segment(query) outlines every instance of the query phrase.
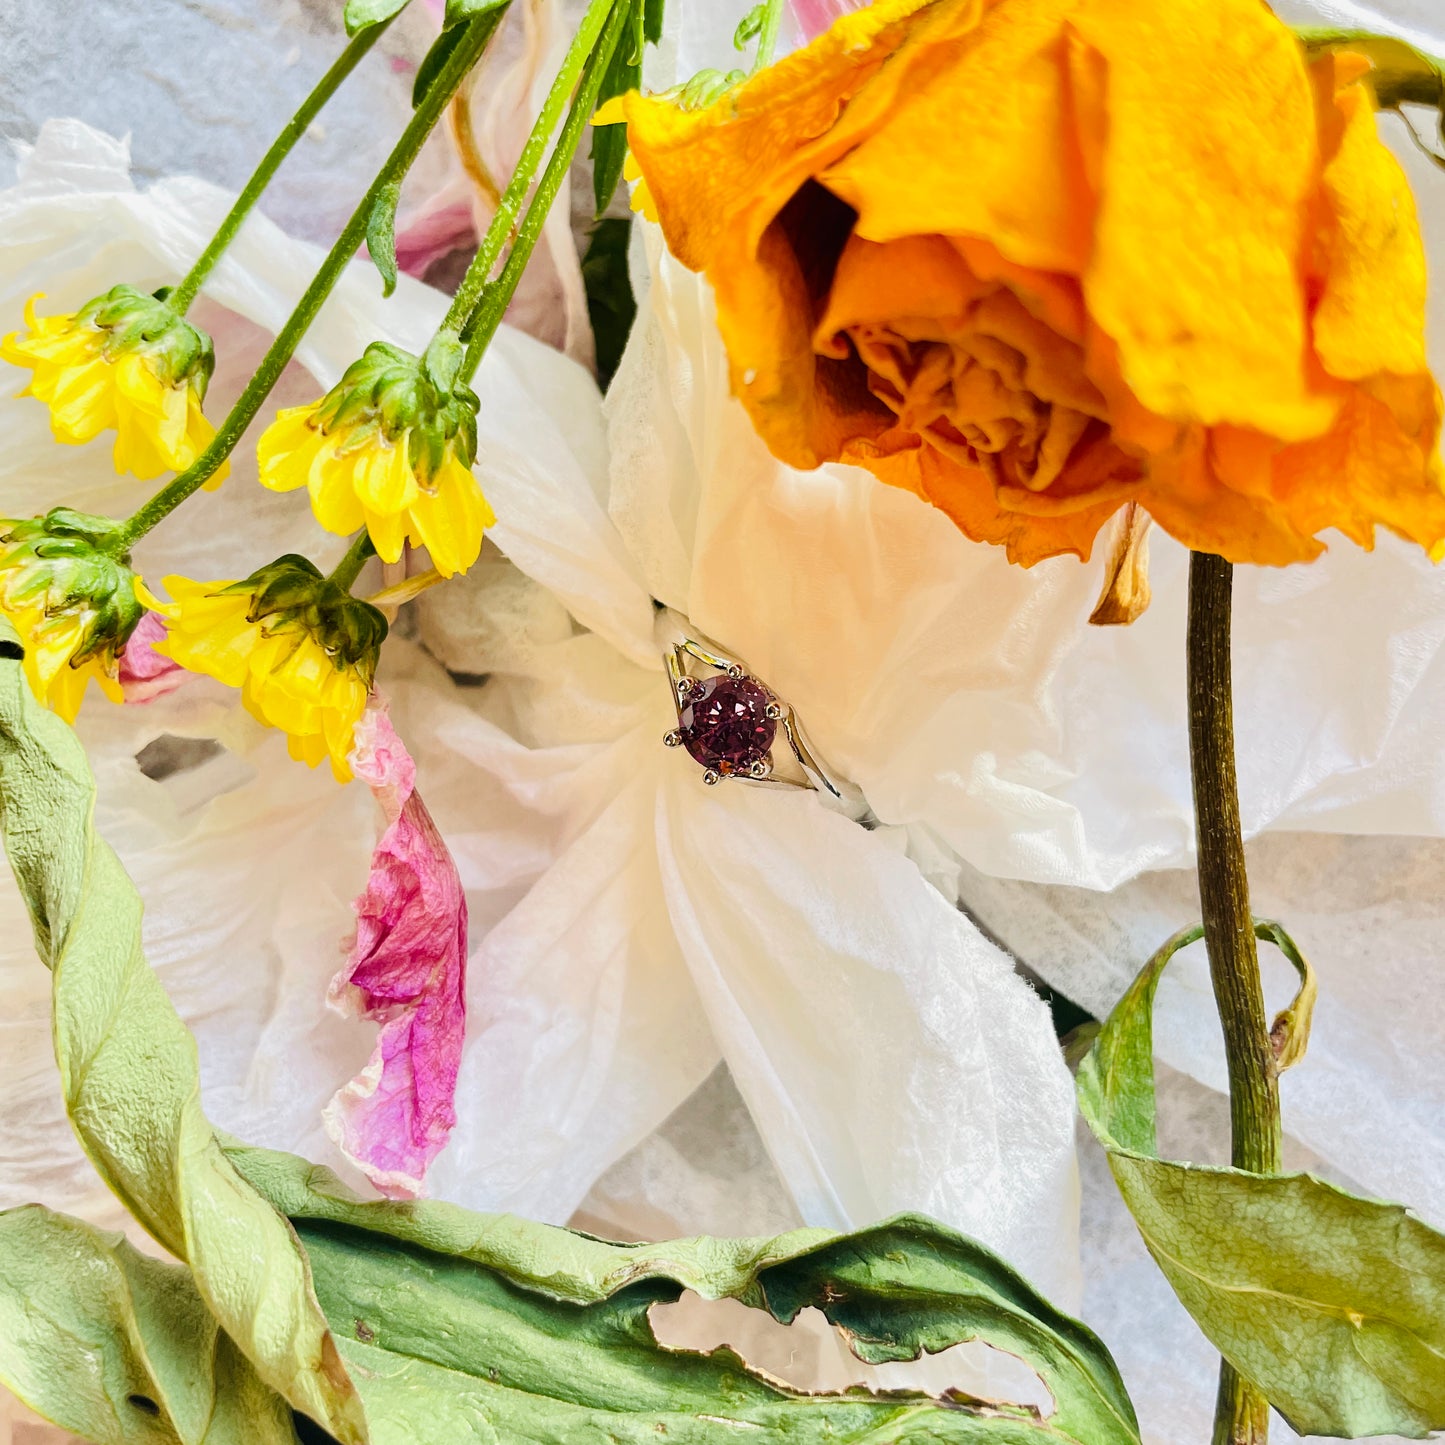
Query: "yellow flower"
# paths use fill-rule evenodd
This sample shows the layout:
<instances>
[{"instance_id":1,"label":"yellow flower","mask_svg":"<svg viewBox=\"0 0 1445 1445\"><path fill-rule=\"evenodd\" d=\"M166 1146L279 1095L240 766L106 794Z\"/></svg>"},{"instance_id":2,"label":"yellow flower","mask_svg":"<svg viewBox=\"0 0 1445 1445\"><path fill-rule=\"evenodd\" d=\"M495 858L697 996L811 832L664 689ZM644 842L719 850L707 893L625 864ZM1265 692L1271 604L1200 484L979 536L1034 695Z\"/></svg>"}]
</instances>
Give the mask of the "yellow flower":
<instances>
[{"instance_id":1,"label":"yellow flower","mask_svg":"<svg viewBox=\"0 0 1445 1445\"><path fill-rule=\"evenodd\" d=\"M113 702L124 701L118 675L120 654L144 611L128 557L114 557L105 547L116 523L65 509L56 509L45 517L24 521L0 521L0 611L12 622L24 649L23 668L35 697L73 724L89 684L94 681Z\"/></svg>"},{"instance_id":2,"label":"yellow flower","mask_svg":"<svg viewBox=\"0 0 1445 1445\"><path fill-rule=\"evenodd\" d=\"M348 761L356 724L364 712L387 624L380 611L353 598L303 558L287 555L240 582L200 583L172 575L163 582L173 601L155 604L168 628L168 637L154 648L188 670L204 673L241 690L243 705L261 722L286 732L291 755L313 767L328 756L336 779L347 782L352 775Z\"/></svg>"},{"instance_id":3,"label":"yellow flower","mask_svg":"<svg viewBox=\"0 0 1445 1445\"><path fill-rule=\"evenodd\" d=\"M314 513L322 526L339 535L350 535L365 527L380 558L397 562L406 543L426 547L438 572L446 578L469 568L479 555L484 531L496 519L471 469L476 447L477 397L461 383L439 384L425 360L383 343L373 343L325 398L308 405L282 410L257 444L261 484L276 492L308 487Z\"/></svg>"},{"instance_id":4,"label":"yellow flower","mask_svg":"<svg viewBox=\"0 0 1445 1445\"><path fill-rule=\"evenodd\" d=\"M128 286L118 286L73 314L38 317L35 308L42 295L33 296L25 307L26 334L12 333L0 340L0 359L34 371L33 380L20 395L33 395L49 406L53 433L64 444L83 444L108 428L117 431L113 454L116 470L145 480L189 467L216 434L201 409L215 359L210 339L154 296L146 296ZM206 486L218 486L228 469L224 464Z\"/></svg>"},{"instance_id":5,"label":"yellow flower","mask_svg":"<svg viewBox=\"0 0 1445 1445\"><path fill-rule=\"evenodd\" d=\"M79 661L77 655L86 647L93 618L83 610L68 611L49 617L42 608L13 607L0 600L0 611L13 623L25 652L22 666L34 696L69 724L75 721L89 683L95 682L112 702L124 702L123 691L115 675L115 658L93 655Z\"/></svg>"},{"instance_id":6,"label":"yellow flower","mask_svg":"<svg viewBox=\"0 0 1445 1445\"><path fill-rule=\"evenodd\" d=\"M1134 501L1184 544L1243 562L1279 564L1316 557L1329 527L1368 547L1379 524L1430 549L1445 541L1445 486L1438 449L1443 405L1424 354L1425 262L1413 199L1401 169L1379 139L1360 57L1330 53L1310 61L1291 31L1255 0L879 0L701 110L628 95L629 141L673 252L712 281L735 391L775 455L797 466L853 461L943 509L969 537L1003 544L1024 565L1064 552L1087 557L1102 522Z\"/></svg>"}]
</instances>

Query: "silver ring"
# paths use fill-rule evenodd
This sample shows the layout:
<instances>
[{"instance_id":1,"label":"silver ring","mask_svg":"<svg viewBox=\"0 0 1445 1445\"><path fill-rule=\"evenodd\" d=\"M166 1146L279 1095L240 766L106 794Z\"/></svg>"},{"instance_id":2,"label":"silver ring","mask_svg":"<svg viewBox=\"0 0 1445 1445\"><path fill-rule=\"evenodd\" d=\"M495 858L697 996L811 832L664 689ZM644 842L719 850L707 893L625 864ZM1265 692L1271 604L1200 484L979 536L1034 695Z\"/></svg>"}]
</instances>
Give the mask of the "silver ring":
<instances>
[{"instance_id":1,"label":"silver ring","mask_svg":"<svg viewBox=\"0 0 1445 1445\"><path fill-rule=\"evenodd\" d=\"M703 782L713 786L728 778L757 785L816 790L843 800L844 789L831 778L809 746L793 709L762 681L750 673L743 662L696 633L683 616L657 602L657 636L667 667L678 724L664 735L665 746L684 749L703 770ZM780 729L803 777L791 777L775 768L774 743ZM710 675L698 676L699 668L710 669Z\"/></svg>"}]
</instances>

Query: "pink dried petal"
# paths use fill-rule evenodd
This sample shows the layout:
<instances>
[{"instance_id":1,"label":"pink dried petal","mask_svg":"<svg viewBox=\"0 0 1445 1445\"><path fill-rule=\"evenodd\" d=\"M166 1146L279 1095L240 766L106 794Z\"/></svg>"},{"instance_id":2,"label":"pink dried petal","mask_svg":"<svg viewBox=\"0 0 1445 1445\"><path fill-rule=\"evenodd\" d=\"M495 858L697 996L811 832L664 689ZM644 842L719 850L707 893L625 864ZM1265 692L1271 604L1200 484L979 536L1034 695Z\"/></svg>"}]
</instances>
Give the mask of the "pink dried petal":
<instances>
[{"instance_id":1,"label":"pink dried petal","mask_svg":"<svg viewBox=\"0 0 1445 1445\"><path fill-rule=\"evenodd\" d=\"M367 888L356 902L357 932L346 962L330 986L329 1001L342 1011L381 1023L376 1046L366 1067L334 1096L324 1115L327 1132L382 1193L398 1199L421 1195L427 1169L444 1146L456 1121L454 1098L465 1030L465 980L467 945L467 904L456 865L414 786L415 765L379 706L363 719L351 761L356 774L367 779L390 821L374 852Z\"/></svg>"},{"instance_id":2,"label":"pink dried petal","mask_svg":"<svg viewBox=\"0 0 1445 1445\"><path fill-rule=\"evenodd\" d=\"M862 8L868 0L789 0L792 14L805 42L812 40L829 28L834 21L845 15Z\"/></svg>"},{"instance_id":3,"label":"pink dried petal","mask_svg":"<svg viewBox=\"0 0 1445 1445\"><path fill-rule=\"evenodd\" d=\"M137 625L120 656L118 674L126 704L143 704L174 691L186 681L190 674L170 658L155 652L153 644L165 638L167 630L159 614L148 610Z\"/></svg>"},{"instance_id":4,"label":"pink dried petal","mask_svg":"<svg viewBox=\"0 0 1445 1445\"><path fill-rule=\"evenodd\" d=\"M415 788L416 765L391 723L385 702L375 694L356 727L349 761L354 775L369 785L385 813L389 825L397 821Z\"/></svg>"}]
</instances>

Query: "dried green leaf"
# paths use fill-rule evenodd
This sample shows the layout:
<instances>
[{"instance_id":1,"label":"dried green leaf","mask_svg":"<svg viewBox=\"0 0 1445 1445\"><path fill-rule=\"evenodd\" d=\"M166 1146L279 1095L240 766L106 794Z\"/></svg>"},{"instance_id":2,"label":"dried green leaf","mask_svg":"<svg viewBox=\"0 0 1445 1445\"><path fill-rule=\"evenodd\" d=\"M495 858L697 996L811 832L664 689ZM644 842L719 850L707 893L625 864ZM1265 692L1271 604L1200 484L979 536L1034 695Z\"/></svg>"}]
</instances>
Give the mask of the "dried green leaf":
<instances>
[{"instance_id":1,"label":"dried green leaf","mask_svg":"<svg viewBox=\"0 0 1445 1445\"><path fill-rule=\"evenodd\" d=\"M228 1144L229 1155L243 1175L293 1221L311 1259L317 1291L365 1399L377 1439L564 1445L575 1440L712 1442L750 1431L801 1442L980 1441L1138 1445L1134 1414L1108 1352L1086 1328L1057 1311L991 1252L925 1219L905 1216L847 1236L806 1229L771 1239L693 1239L653 1245L621 1245L507 1216L480 1216L444 1203L361 1202L330 1174L289 1156ZM1014 1354L1036 1369L1057 1403L1046 1422L1027 1407L902 1392L806 1396L780 1388L724 1349L705 1356L659 1347L647 1316L652 1305L677 1299L686 1287L708 1298L734 1297L786 1321L814 1305L845 1330L858 1357L870 1361L910 1359L976 1338Z\"/></svg>"},{"instance_id":2,"label":"dried green leaf","mask_svg":"<svg viewBox=\"0 0 1445 1445\"><path fill-rule=\"evenodd\" d=\"M271 1387L349 1444L367 1438L361 1406L310 1287L306 1259L286 1222L244 1182L225 1158L201 1109L196 1046L141 952L141 903L113 851L93 831L94 786L83 750L71 729L35 702L20 667L21 648L10 623L0 617L0 827L10 862L32 918L38 952L52 972L53 1033L67 1109L77 1135L100 1175L142 1225L172 1254L188 1263L207 1307Z\"/></svg>"},{"instance_id":3,"label":"dried green leaf","mask_svg":"<svg viewBox=\"0 0 1445 1445\"><path fill-rule=\"evenodd\" d=\"M1077 1077L1080 1109L1107 1152L1114 1177L1153 1257L1210 1342L1303 1434L1357 1437L1382 1433L1418 1437L1445 1426L1445 1237L1400 1206L1362 1199L1306 1174L1271 1176L1162 1160L1157 1156L1151 1012L1160 975L1174 953L1201 934L1193 928L1175 936L1146 966L1102 1028ZM1258 937L1277 943L1302 975L1301 993L1275 1024L1274 1035L1281 1060L1302 1055L1315 984L1307 964L1279 924L1256 922Z\"/></svg>"},{"instance_id":4,"label":"dried green leaf","mask_svg":"<svg viewBox=\"0 0 1445 1445\"><path fill-rule=\"evenodd\" d=\"M34 1205L0 1213L0 1382L43 1417L84 1438L120 1445L295 1445L291 1411L282 1399L262 1383L249 1362L219 1328L197 1292L188 1269L140 1254L122 1237Z\"/></svg>"}]
</instances>

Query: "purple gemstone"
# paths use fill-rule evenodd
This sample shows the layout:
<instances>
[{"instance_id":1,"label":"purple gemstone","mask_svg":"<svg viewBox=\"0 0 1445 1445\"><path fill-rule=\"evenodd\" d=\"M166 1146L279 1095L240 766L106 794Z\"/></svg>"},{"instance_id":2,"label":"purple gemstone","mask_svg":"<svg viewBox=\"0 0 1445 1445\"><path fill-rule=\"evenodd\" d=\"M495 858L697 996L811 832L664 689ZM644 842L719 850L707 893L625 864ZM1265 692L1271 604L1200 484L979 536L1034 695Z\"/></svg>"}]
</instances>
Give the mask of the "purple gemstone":
<instances>
[{"instance_id":1,"label":"purple gemstone","mask_svg":"<svg viewBox=\"0 0 1445 1445\"><path fill-rule=\"evenodd\" d=\"M747 773L754 764L768 758L778 725L766 712L773 699L770 693L752 678L721 675L695 683L679 714L679 732L685 749L702 766L724 775Z\"/></svg>"}]
</instances>

